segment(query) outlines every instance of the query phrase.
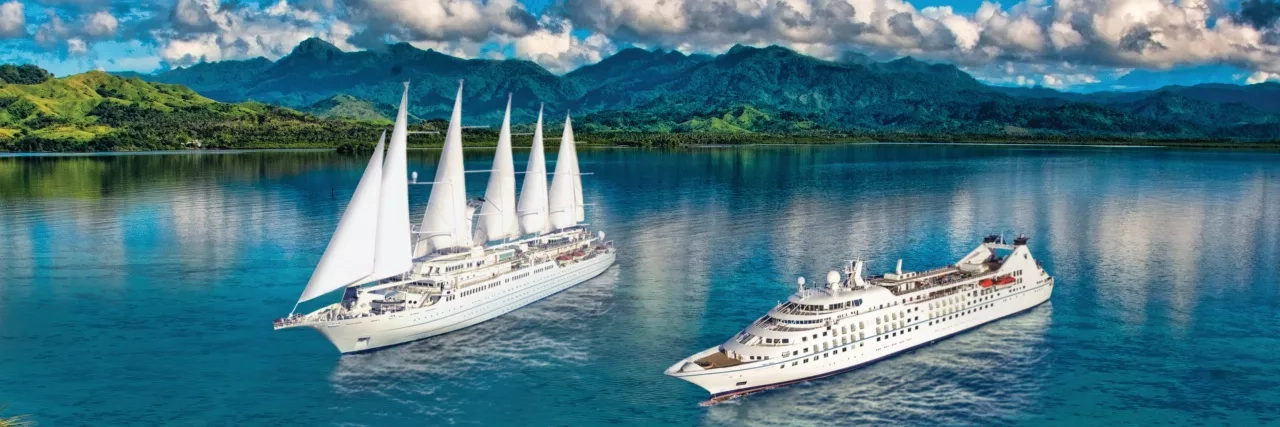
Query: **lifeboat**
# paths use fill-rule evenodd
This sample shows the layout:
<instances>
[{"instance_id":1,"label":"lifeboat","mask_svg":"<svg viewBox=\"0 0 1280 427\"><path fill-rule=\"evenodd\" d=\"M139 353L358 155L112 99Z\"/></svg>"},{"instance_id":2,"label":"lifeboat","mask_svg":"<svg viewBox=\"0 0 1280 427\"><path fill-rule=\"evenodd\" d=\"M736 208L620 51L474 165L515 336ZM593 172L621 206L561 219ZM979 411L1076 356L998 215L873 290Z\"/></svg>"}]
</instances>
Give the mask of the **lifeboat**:
<instances>
[{"instance_id":1,"label":"lifeboat","mask_svg":"<svg viewBox=\"0 0 1280 427\"><path fill-rule=\"evenodd\" d=\"M1005 277L998 278L995 283L997 285L1007 285L1016 282L1016 279L1012 276L1003 276Z\"/></svg>"},{"instance_id":2,"label":"lifeboat","mask_svg":"<svg viewBox=\"0 0 1280 427\"><path fill-rule=\"evenodd\" d=\"M992 286L994 282L990 279L982 279L979 283L979 285L983 288L988 288Z\"/></svg>"}]
</instances>

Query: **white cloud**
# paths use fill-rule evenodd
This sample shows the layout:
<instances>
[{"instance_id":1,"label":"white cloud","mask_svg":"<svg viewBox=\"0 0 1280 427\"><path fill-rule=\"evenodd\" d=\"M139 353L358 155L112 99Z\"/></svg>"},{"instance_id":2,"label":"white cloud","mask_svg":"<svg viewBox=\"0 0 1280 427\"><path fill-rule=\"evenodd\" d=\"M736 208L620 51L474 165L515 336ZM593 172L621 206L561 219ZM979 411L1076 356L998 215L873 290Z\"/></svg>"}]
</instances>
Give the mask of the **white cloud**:
<instances>
[{"instance_id":1,"label":"white cloud","mask_svg":"<svg viewBox=\"0 0 1280 427\"><path fill-rule=\"evenodd\" d=\"M86 54L88 52L88 48L86 43L83 39L77 38L71 38L66 41L68 53L74 56L78 56Z\"/></svg>"},{"instance_id":2,"label":"white cloud","mask_svg":"<svg viewBox=\"0 0 1280 427\"><path fill-rule=\"evenodd\" d=\"M1261 83L1269 81L1280 81L1280 73L1272 73L1259 71L1251 74L1246 80L1246 84L1254 84Z\"/></svg>"},{"instance_id":3,"label":"white cloud","mask_svg":"<svg viewBox=\"0 0 1280 427\"><path fill-rule=\"evenodd\" d=\"M160 41L159 55L172 65L183 66L202 61L214 61L251 58L260 56L275 59L287 54L305 39L312 37L326 38L340 48L353 49L348 40L354 32L346 23L325 23L315 11L292 7L285 1L278 2L265 9L242 5L237 8L224 8L215 0L179 0L170 16L170 27L152 30L152 36Z\"/></svg>"},{"instance_id":4,"label":"white cloud","mask_svg":"<svg viewBox=\"0 0 1280 427\"><path fill-rule=\"evenodd\" d=\"M534 30L537 25L536 19L517 0L347 0L345 6L347 20L366 27L368 31L392 35L405 41L455 41L459 39L466 39L474 42L483 41L493 36L520 36Z\"/></svg>"},{"instance_id":5,"label":"white cloud","mask_svg":"<svg viewBox=\"0 0 1280 427\"><path fill-rule=\"evenodd\" d=\"M1027 0L1007 7L984 1L974 14L957 14L949 7L930 7L917 11L912 4L899 0L790 0L786 1L726 0L711 4L695 0L565 0L561 11L577 26L608 35L613 41L679 47L701 51L714 51L729 41L747 44L773 43L819 51L870 50L912 55L973 65L1013 59L1027 63L1069 61L1073 63L1114 67L1165 68L1186 65L1225 63L1255 70L1280 72L1280 30L1271 18L1267 27L1257 27L1222 7L1217 0Z\"/></svg>"},{"instance_id":6,"label":"white cloud","mask_svg":"<svg viewBox=\"0 0 1280 427\"><path fill-rule=\"evenodd\" d=\"M0 5L0 37L14 37L26 35L25 24L24 4L17 0L13 0Z\"/></svg>"},{"instance_id":7,"label":"white cloud","mask_svg":"<svg viewBox=\"0 0 1280 427\"><path fill-rule=\"evenodd\" d=\"M556 21L549 17L544 17L541 21L541 28L514 40L513 47L515 56L531 60L556 73L564 73L584 64L599 62L606 55L611 54L617 50L611 41L605 36L596 33L581 40L572 34L573 28L569 21Z\"/></svg>"},{"instance_id":8,"label":"white cloud","mask_svg":"<svg viewBox=\"0 0 1280 427\"><path fill-rule=\"evenodd\" d=\"M371 47L389 41L402 41L463 57L490 57L508 52L559 73L599 59L626 45L674 48L688 52L722 52L734 43L758 46L779 44L810 55L833 59L850 50L883 55L905 55L960 64L985 81L1017 84L1015 76L1043 84L1067 87L1092 84L1078 75L1101 76L1100 67L1108 70L1226 64L1253 72L1280 73L1280 26L1267 1L1236 3L1219 0L1026 0L1008 5L985 0L973 13L958 13L952 6L917 7L907 0L557 0L539 19L518 0L262 0L258 1L178 0L171 6L142 7L130 12L81 5L70 7L61 2L43 3L48 16L33 17L38 28L31 37L42 47L70 52L72 38L79 39L89 51L94 42L123 35L155 43L159 56L173 65L261 56L273 59L285 55L307 37L320 37L347 51ZM27 27L22 0L0 0L0 37L23 36ZM1095 67L1084 72L1067 67ZM1015 69L1001 71L1012 61Z\"/></svg>"},{"instance_id":9,"label":"white cloud","mask_svg":"<svg viewBox=\"0 0 1280 427\"><path fill-rule=\"evenodd\" d=\"M94 37L100 37L113 36L116 34L119 24L118 20L112 15L105 11L99 11L88 17L85 23L84 30L85 34Z\"/></svg>"}]
</instances>

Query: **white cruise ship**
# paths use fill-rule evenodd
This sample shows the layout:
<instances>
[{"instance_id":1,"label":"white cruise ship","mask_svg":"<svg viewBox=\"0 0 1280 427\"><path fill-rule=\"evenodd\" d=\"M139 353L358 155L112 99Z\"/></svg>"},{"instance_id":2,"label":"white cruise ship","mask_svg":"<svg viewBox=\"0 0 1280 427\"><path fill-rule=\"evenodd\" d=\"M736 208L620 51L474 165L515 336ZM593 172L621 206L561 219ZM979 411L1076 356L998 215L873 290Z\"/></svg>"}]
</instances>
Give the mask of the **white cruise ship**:
<instances>
[{"instance_id":1,"label":"white cruise ship","mask_svg":"<svg viewBox=\"0 0 1280 427\"><path fill-rule=\"evenodd\" d=\"M318 330L343 353L360 352L436 336L480 323L534 302L599 275L615 262L615 250L602 232L593 235L585 225L581 179L570 120L566 116L565 127L551 183L548 189L540 111L522 190L517 200L510 131L510 99L484 198L468 201L466 196L461 135L461 84L458 91L435 179L427 184L408 179L406 168L408 87L406 83L390 142L384 153L385 132L378 144L336 230L297 304L343 289L341 300L306 314L293 313L274 322L275 329L306 327ZM407 188L416 184L431 185L431 194L419 227L410 226Z\"/></svg>"},{"instance_id":2,"label":"white cruise ship","mask_svg":"<svg viewBox=\"0 0 1280 427\"><path fill-rule=\"evenodd\" d=\"M1026 246L1027 238L1021 236L1008 246L1000 236L988 236L983 243L954 265L921 272L902 272L900 259L896 272L867 278L862 278L863 261L852 261L843 274L831 270L824 288L805 288L802 277L798 291L723 344L697 353L670 366L664 373L696 384L711 393L710 403L775 387L839 374L917 347L922 346L1032 308L1050 299L1055 280L1039 265Z\"/></svg>"}]
</instances>

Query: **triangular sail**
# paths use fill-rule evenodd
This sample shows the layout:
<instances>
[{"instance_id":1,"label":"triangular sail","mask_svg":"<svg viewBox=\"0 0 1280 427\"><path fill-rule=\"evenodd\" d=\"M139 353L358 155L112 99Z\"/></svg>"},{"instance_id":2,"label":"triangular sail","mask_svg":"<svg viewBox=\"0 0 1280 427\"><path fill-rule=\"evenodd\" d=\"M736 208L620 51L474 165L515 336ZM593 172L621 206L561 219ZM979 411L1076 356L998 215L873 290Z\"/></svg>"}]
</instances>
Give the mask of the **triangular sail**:
<instances>
[{"instance_id":1,"label":"triangular sail","mask_svg":"<svg viewBox=\"0 0 1280 427\"><path fill-rule=\"evenodd\" d=\"M386 135L384 131L349 202L327 247L298 301L305 302L335 290L362 282L373 271L382 177L384 146Z\"/></svg>"},{"instance_id":2,"label":"triangular sail","mask_svg":"<svg viewBox=\"0 0 1280 427\"><path fill-rule=\"evenodd\" d=\"M548 193L545 158L543 145L542 112L541 106L539 113L525 175L522 186L517 211L519 215L520 233L525 234L540 234L549 230L548 217Z\"/></svg>"},{"instance_id":3,"label":"triangular sail","mask_svg":"<svg viewBox=\"0 0 1280 427\"><path fill-rule=\"evenodd\" d=\"M576 142L573 136L572 130L567 117L566 122L565 139L570 141L571 147L573 173L571 174L573 181L575 221L580 223L585 221L585 214L583 194L583 190L580 165L576 151Z\"/></svg>"},{"instance_id":4,"label":"triangular sail","mask_svg":"<svg viewBox=\"0 0 1280 427\"><path fill-rule=\"evenodd\" d=\"M412 253L411 232L409 216L407 170L406 162L407 152L407 109L408 83L406 82L383 167L379 217L377 225L376 247L374 268L368 280L372 281L395 276L409 271L412 267Z\"/></svg>"},{"instance_id":5,"label":"triangular sail","mask_svg":"<svg viewBox=\"0 0 1280 427\"><path fill-rule=\"evenodd\" d=\"M461 109L462 83L460 83L449 126L424 217L418 232L419 239L413 257L419 257L446 248L471 246L470 212L467 205L462 153L461 127Z\"/></svg>"},{"instance_id":6,"label":"triangular sail","mask_svg":"<svg viewBox=\"0 0 1280 427\"><path fill-rule=\"evenodd\" d=\"M510 123L510 108L511 100L509 95L506 111L500 133L488 183L480 213L479 222L473 241L476 245L518 236L516 209L515 176L512 155Z\"/></svg>"},{"instance_id":7,"label":"triangular sail","mask_svg":"<svg viewBox=\"0 0 1280 427\"><path fill-rule=\"evenodd\" d=\"M553 229L561 229L571 227L578 223L578 212L580 184L575 148L570 119L566 116L565 126L557 159L557 163L551 185L549 200L550 224Z\"/></svg>"}]
</instances>

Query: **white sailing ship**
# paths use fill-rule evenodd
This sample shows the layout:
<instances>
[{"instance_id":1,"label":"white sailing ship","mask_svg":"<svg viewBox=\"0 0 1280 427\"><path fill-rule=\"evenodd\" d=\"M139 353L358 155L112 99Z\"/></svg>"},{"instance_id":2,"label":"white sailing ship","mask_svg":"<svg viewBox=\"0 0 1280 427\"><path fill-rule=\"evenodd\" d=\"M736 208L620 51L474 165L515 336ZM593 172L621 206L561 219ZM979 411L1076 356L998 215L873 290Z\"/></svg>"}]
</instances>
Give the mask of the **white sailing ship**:
<instances>
[{"instance_id":1,"label":"white sailing ship","mask_svg":"<svg viewBox=\"0 0 1280 427\"><path fill-rule=\"evenodd\" d=\"M844 275L831 270L824 288L806 288L801 277L798 291L723 344L701 351L670 366L664 373L696 384L712 394L709 403L766 389L839 374L1032 308L1050 299L1055 281L1030 254L1026 237L1018 237L1011 246L998 236L988 236L983 243L955 264L927 271L903 273L900 259L895 272L867 278L862 277L863 261L853 261L845 268Z\"/></svg>"},{"instance_id":2,"label":"white sailing ship","mask_svg":"<svg viewBox=\"0 0 1280 427\"><path fill-rule=\"evenodd\" d=\"M480 323L537 301L599 275L615 262L615 249L602 232L594 236L586 226L580 174L570 120L567 116L553 178L548 189L543 147L541 110L519 200L516 193L510 129L510 99L484 198L469 202L466 197L461 134L461 83L434 181L426 210L416 231L410 227L406 163L408 86L406 82L390 141L384 152L385 133L377 145L336 230L300 298L299 304L344 288L341 301L305 314L293 313L274 322L275 329L307 327L320 331L343 353L360 352L436 336Z\"/></svg>"}]
</instances>

